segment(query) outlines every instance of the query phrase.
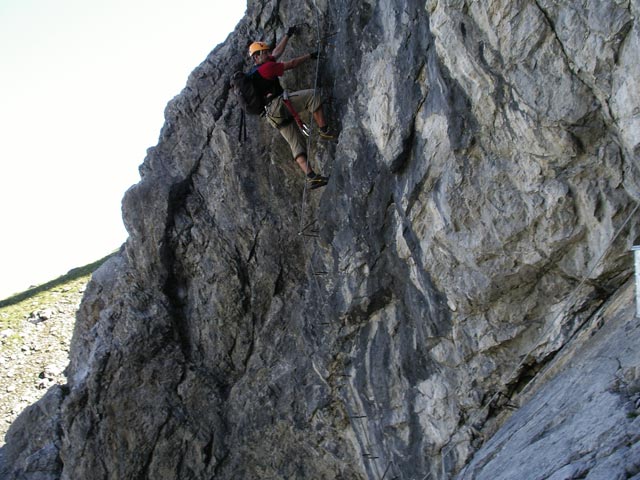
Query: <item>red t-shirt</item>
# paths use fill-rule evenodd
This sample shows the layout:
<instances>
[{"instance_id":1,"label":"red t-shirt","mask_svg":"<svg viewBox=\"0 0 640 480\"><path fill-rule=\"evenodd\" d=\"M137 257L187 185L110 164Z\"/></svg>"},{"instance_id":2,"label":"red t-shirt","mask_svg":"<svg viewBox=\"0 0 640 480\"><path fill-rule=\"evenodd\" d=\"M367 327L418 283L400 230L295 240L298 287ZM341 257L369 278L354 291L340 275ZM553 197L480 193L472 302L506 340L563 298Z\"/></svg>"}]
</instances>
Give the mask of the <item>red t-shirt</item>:
<instances>
[{"instance_id":1,"label":"red t-shirt","mask_svg":"<svg viewBox=\"0 0 640 480\"><path fill-rule=\"evenodd\" d=\"M271 56L266 62L258 66L257 70L262 77L267 80L274 80L284 74L284 64L280 62L276 62L274 57Z\"/></svg>"}]
</instances>

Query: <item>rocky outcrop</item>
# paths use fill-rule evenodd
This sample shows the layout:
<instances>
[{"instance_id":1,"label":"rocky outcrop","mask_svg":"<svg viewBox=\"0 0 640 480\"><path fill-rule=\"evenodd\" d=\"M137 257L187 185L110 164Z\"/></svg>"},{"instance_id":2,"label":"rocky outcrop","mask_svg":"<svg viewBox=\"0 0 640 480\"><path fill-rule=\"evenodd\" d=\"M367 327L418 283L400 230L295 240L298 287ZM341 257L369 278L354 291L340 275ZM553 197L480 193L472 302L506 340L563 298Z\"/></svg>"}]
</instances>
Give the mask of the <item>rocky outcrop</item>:
<instances>
[{"instance_id":1,"label":"rocky outcrop","mask_svg":"<svg viewBox=\"0 0 640 480\"><path fill-rule=\"evenodd\" d=\"M79 311L65 387L50 394L51 440L28 449L30 462L11 445L29 425L18 421L7 436L5 469L17 478L248 478L378 479L385 478L615 478L638 475L637 354L638 329L627 282L633 271L629 249L638 235L639 56L638 1L597 4L536 0L473 2L453 0L355 2L313 1L302 5L254 0L234 32L191 74L186 89L168 105L160 140L141 166L141 181L127 192L122 209L130 237L120 254L95 273ZM301 24L302 33L291 40L286 58L314 49L319 36L325 53L317 80L339 139L333 143L312 142L314 163L332 178L325 189L308 193L281 137L260 119L249 118L249 140L237 141L238 108L229 90L229 77L242 62L249 39L277 40L292 24ZM285 74L289 89L315 84L314 63ZM48 470L32 468L40 450Z\"/></svg>"},{"instance_id":2,"label":"rocky outcrop","mask_svg":"<svg viewBox=\"0 0 640 480\"><path fill-rule=\"evenodd\" d=\"M518 400L522 406L495 435L491 437L457 478L462 479L492 479L541 478L547 479L608 478L639 478L640 468L640 354L637 348L639 321L634 317L633 288L626 288L613 298L572 341L565 345L553 361L550 368L536 381L536 389Z\"/></svg>"}]
</instances>

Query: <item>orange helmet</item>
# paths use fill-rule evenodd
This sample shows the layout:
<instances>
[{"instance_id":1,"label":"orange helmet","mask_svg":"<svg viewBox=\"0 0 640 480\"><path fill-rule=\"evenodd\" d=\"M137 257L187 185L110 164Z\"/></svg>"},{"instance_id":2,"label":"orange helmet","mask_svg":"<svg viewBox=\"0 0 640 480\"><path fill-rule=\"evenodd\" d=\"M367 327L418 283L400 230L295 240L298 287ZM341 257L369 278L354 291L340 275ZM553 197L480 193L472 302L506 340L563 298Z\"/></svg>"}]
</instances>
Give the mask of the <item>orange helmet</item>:
<instances>
[{"instance_id":1,"label":"orange helmet","mask_svg":"<svg viewBox=\"0 0 640 480\"><path fill-rule=\"evenodd\" d=\"M258 42L253 42L249 47L249 53L250 57L254 55L255 53L260 52L266 50L270 50L270 47L266 43L257 41Z\"/></svg>"}]
</instances>

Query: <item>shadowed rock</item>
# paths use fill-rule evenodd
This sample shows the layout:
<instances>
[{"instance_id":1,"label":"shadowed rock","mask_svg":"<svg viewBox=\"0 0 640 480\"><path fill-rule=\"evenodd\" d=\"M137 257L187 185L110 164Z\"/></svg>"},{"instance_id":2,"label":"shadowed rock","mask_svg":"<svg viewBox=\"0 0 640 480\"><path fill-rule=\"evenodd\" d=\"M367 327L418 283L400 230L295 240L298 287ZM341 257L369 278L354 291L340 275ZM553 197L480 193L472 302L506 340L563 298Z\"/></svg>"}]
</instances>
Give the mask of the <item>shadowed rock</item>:
<instances>
[{"instance_id":1,"label":"shadowed rock","mask_svg":"<svg viewBox=\"0 0 640 480\"><path fill-rule=\"evenodd\" d=\"M464 478L608 478L638 474L638 425L635 407L638 331L626 282L633 271L629 249L638 236L638 57L637 2L584 7L583 2L517 1L471 2L450 1L306 2L295 4L254 0L234 32L192 73L183 92L169 103L160 139L140 167L141 181L126 193L122 211L130 237L119 253L94 274L79 311L65 389L52 390L43 401L53 429L29 446L24 433L35 427L27 411L8 433L3 463L7 478L299 479ZM318 80L338 142L313 144L312 158L331 179L324 189L303 196L304 180L281 137L258 117L248 117L249 141L238 143L239 108L228 88L230 76L244 61L250 40L276 41L292 24L303 24L301 33L292 38L283 60L315 49L317 37L325 38ZM290 90L315 84L315 64L311 63L284 76ZM617 345L618 365L600 357ZM37 451L47 476L33 473Z\"/></svg>"}]
</instances>

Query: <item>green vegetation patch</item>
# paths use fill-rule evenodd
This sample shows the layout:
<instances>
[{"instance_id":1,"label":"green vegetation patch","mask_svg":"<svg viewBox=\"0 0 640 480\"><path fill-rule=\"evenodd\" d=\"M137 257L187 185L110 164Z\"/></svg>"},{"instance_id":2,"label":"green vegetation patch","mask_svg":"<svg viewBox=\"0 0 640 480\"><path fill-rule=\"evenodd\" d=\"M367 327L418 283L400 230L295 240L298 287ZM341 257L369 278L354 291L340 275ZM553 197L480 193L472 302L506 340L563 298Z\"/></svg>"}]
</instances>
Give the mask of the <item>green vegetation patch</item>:
<instances>
[{"instance_id":1,"label":"green vegetation patch","mask_svg":"<svg viewBox=\"0 0 640 480\"><path fill-rule=\"evenodd\" d=\"M35 312L46 310L49 306L54 304L62 297L77 294L85 287L93 272L115 254L112 254L97 261L85 266L71 270L65 275L39 286L31 288L0 302L0 336L4 337L2 342L6 345L18 340L21 322L25 321L29 316Z\"/></svg>"}]
</instances>

